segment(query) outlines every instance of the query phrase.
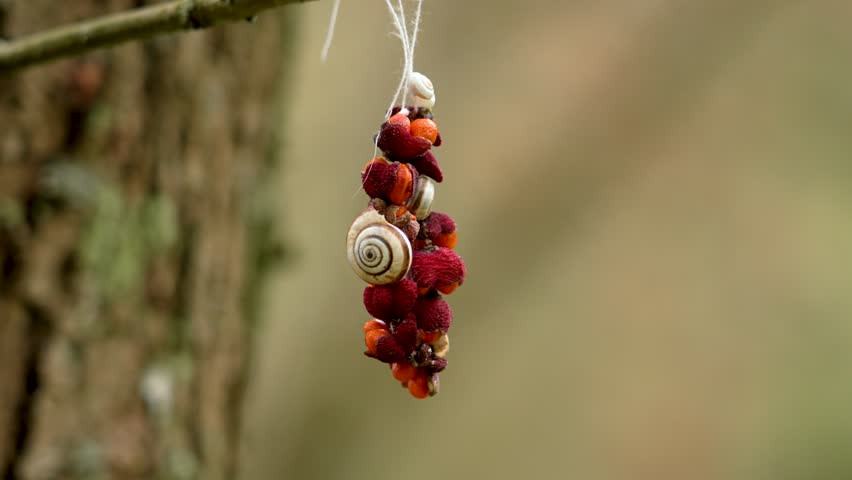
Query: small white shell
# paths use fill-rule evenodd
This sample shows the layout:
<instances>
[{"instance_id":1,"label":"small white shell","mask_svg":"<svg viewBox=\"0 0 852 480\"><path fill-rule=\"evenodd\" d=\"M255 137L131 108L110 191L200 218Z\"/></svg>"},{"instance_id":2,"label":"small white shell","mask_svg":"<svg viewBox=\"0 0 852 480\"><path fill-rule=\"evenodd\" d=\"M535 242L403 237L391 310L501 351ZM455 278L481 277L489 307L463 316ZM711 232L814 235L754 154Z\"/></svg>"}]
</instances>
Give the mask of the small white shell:
<instances>
[{"instance_id":1,"label":"small white shell","mask_svg":"<svg viewBox=\"0 0 852 480\"><path fill-rule=\"evenodd\" d=\"M408 84L409 91L414 99L414 106L422 108L430 109L435 105L436 97L433 85L430 79L426 76L418 72L412 72L409 77Z\"/></svg>"},{"instance_id":2,"label":"small white shell","mask_svg":"<svg viewBox=\"0 0 852 480\"><path fill-rule=\"evenodd\" d=\"M438 374L434 374L429 377L427 384L429 392L429 397L434 396L438 394L440 390L440 380Z\"/></svg>"},{"instance_id":3,"label":"small white shell","mask_svg":"<svg viewBox=\"0 0 852 480\"><path fill-rule=\"evenodd\" d=\"M435 356L441 358L445 358L449 351L449 336L445 333L435 341L432 345Z\"/></svg>"},{"instance_id":4,"label":"small white shell","mask_svg":"<svg viewBox=\"0 0 852 480\"><path fill-rule=\"evenodd\" d=\"M424 175L420 175L418 180L416 189L409 200L407 206L408 210L415 215L417 220L422 220L429 216L432 211L432 205L435 194L435 181L429 177Z\"/></svg>"},{"instance_id":5,"label":"small white shell","mask_svg":"<svg viewBox=\"0 0 852 480\"><path fill-rule=\"evenodd\" d=\"M347 255L352 268L359 277L368 283L378 285L393 283L403 278L410 268L412 259L412 248L409 240L401 230L391 224L380 214L376 210L370 209L358 216L351 226L347 236Z\"/></svg>"}]
</instances>

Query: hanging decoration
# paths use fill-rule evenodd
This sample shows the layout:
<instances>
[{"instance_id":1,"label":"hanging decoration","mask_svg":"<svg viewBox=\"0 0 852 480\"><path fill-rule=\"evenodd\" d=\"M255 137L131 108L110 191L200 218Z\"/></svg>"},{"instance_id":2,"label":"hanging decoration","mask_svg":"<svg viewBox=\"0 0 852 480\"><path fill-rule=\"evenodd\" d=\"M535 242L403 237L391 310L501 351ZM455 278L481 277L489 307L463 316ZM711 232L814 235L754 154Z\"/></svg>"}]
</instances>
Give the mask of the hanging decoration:
<instances>
[{"instance_id":1,"label":"hanging decoration","mask_svg":"<svg viewBox=\"0 0 852 480\"><path fill-rule=\"evenodd\" d=\"M375 138L376 154L361 171L361 186L370 199L365 210L355 219L347 234L347 256L356 275L368 284L363 293L364 306L372 318L363 325L367 356L389 365L392 375L417 399L435 395L439 389L439 374L446 368L449 349L448 332L453 322L453 313L444 296L449 295L464 282L466 271L464 262L454 250L458 240L455 222L448 214L432 211L437 186L445 178L432 148L441 146L442 138L432 112L436 98L434 88L428 77L412 70L422 2L418 1L410 36L402 1L386 1L404 50L404 68L398 89Z\"/></svg>"}]
</instances>

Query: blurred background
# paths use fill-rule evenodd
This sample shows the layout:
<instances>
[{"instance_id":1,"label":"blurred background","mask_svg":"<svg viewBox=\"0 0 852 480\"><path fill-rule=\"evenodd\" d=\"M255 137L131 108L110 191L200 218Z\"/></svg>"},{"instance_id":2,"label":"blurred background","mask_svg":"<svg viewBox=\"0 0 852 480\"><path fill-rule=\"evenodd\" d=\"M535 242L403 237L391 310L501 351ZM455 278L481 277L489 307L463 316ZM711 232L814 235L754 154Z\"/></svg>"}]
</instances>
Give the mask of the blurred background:
<instances>
[{"instance_id":1,"label":"blurred background","mask_svg":"<svg viewBox=\"0 0 852 480\"><path fill-rule=\"evenodd\" d=\"M107 479L226 480L238 475L241 480L278 479L686 479L803 480L852 478L852 249L852 121L851 2L838 0L798 1L425 1L414 67L431 78L437 90L435 117L445 143L436 152L446 178L437 191L436 209L454 217L469 276L448 299L455 313L449 362L438 397L415 401L391 376L386 366L364 357L362 288L346 261L343 238L368 199L359 187L359 171L373 155L372 141L399 80L403 55L384 2L344 0L327 63L318 61L333 2L324 0L277 9L247 23L136 42L0 76L0 475L4 480ZM0 1L0 43L60 25L153 3L146 0Z\"/></svg>"},{"instance_id":2,"label":"blurred background","mask_svg":"<svg viewBox=\"0 0 852 480\"><path fill-rule=\"evenodd\" d=\"M351 272L343 251L345 232L367 201L358 189L359 171L372 154L371 140L399 78L402 53L383 2L343 2L327 64L318 61L332 2L311 3L298 8L299 46L288 81L279 201L285 214L281 227L293 253L269 289L256 366L245 414L242 478L358 479L399 478L791 479L852 478L852 382L850 378L852 255L852 183L850 122L852 118L850 2L714 2L426 1L414 68L432 77L438 95L434 114L445 142L436 152L445 173L435 208L456 218L469 277L448 300L455 313L448 369L442 374L440 396L416 401L393 380L386 366L363 357L361 283Z\"/></svg>"}]
</instances>

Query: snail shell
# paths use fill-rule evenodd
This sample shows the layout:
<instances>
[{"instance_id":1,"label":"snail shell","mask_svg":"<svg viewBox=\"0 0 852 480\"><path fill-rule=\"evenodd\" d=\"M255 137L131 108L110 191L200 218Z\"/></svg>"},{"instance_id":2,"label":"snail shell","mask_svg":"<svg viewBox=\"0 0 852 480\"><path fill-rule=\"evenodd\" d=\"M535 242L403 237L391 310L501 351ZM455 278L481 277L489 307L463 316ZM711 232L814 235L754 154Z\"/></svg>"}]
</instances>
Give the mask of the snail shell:
<instances>
[{"instance_id":1,"label":"snail shell","mask_svg":"<svg viewBox=\"0 0 852 480\"><path fill-rule=\"evenodd\" d=\"M428 217L432 211L432 205L435 194L435 181L429 177L421 175L418 180L416 189L409 200L407 207L410 212L415 215L417 220L422 220Z\"/></svg>"},{"instance_id":2,"label":"snail shell","mask_svg":"<svg viewBox=\"0 0 852 480\"><path fill-rule=\"evenodd\" d=\"M401 280L409 271L412 260L412 248L409 240L401 230L391 224L380 214L375 210L371 209L366 211L357 217L350 228L347 238L347 255L352 268L359 277L368 283L375 285L389 284Z\"/></svg>"},{"instance_id":3,"label":"snail shell","mask_svg":"<svg viewBox=\"0 0 852 480\"><path fill-rule=\"evenodd\" d=\"M433 85L430 79L426 76L418 72L412 72L409 77L408 84L409 90L414 98L414 106L423 108L430 109L434 106L436 98Z\"/></svg>"},{"instance_id":4,"label":"snail shell","mask_svg":"<svg viewBox=\"0 0 852 480\"><path fill-rule=\"evenodd\" d=\"M449 337L445 332L441 337L432 344L435 356L441 358L445 358L449 351Z\"/></svg>"}]
</instances>

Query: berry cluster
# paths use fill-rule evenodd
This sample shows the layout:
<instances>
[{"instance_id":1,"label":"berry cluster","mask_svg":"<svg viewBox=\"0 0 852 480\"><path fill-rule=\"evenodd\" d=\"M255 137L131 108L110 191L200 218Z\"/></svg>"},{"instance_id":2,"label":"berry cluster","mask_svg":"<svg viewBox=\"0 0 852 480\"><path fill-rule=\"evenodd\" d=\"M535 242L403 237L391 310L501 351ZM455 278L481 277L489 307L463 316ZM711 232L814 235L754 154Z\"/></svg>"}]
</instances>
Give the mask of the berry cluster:
<instances>
[{"instance_id":1,"label":"berry cluster","mask_svg":"<svg viewBox=\"0 0 852 480\"><path fill-rule=\"evenodd\" d=\"M392 374L416 399L435 395L439 388L439 372L446 368L449 343L447 334L452 322L452 310L442 296L450 294L465 280L465 264L453 250L457 242L456 223L446 214L432 211L435 183L443 181L443 175L431 148L441 146L441 137L429 109L413 107L406 109L397 107L388 121L382 124L376 143L384 155L369 161L362 173L362 187L371 198L367 210L358 217L349 232L348 255L356 274L370 284L364 289L363 300L367 311L373 318L364 324L366 355L390 365Z\"/></svg>"}]
</instances>

